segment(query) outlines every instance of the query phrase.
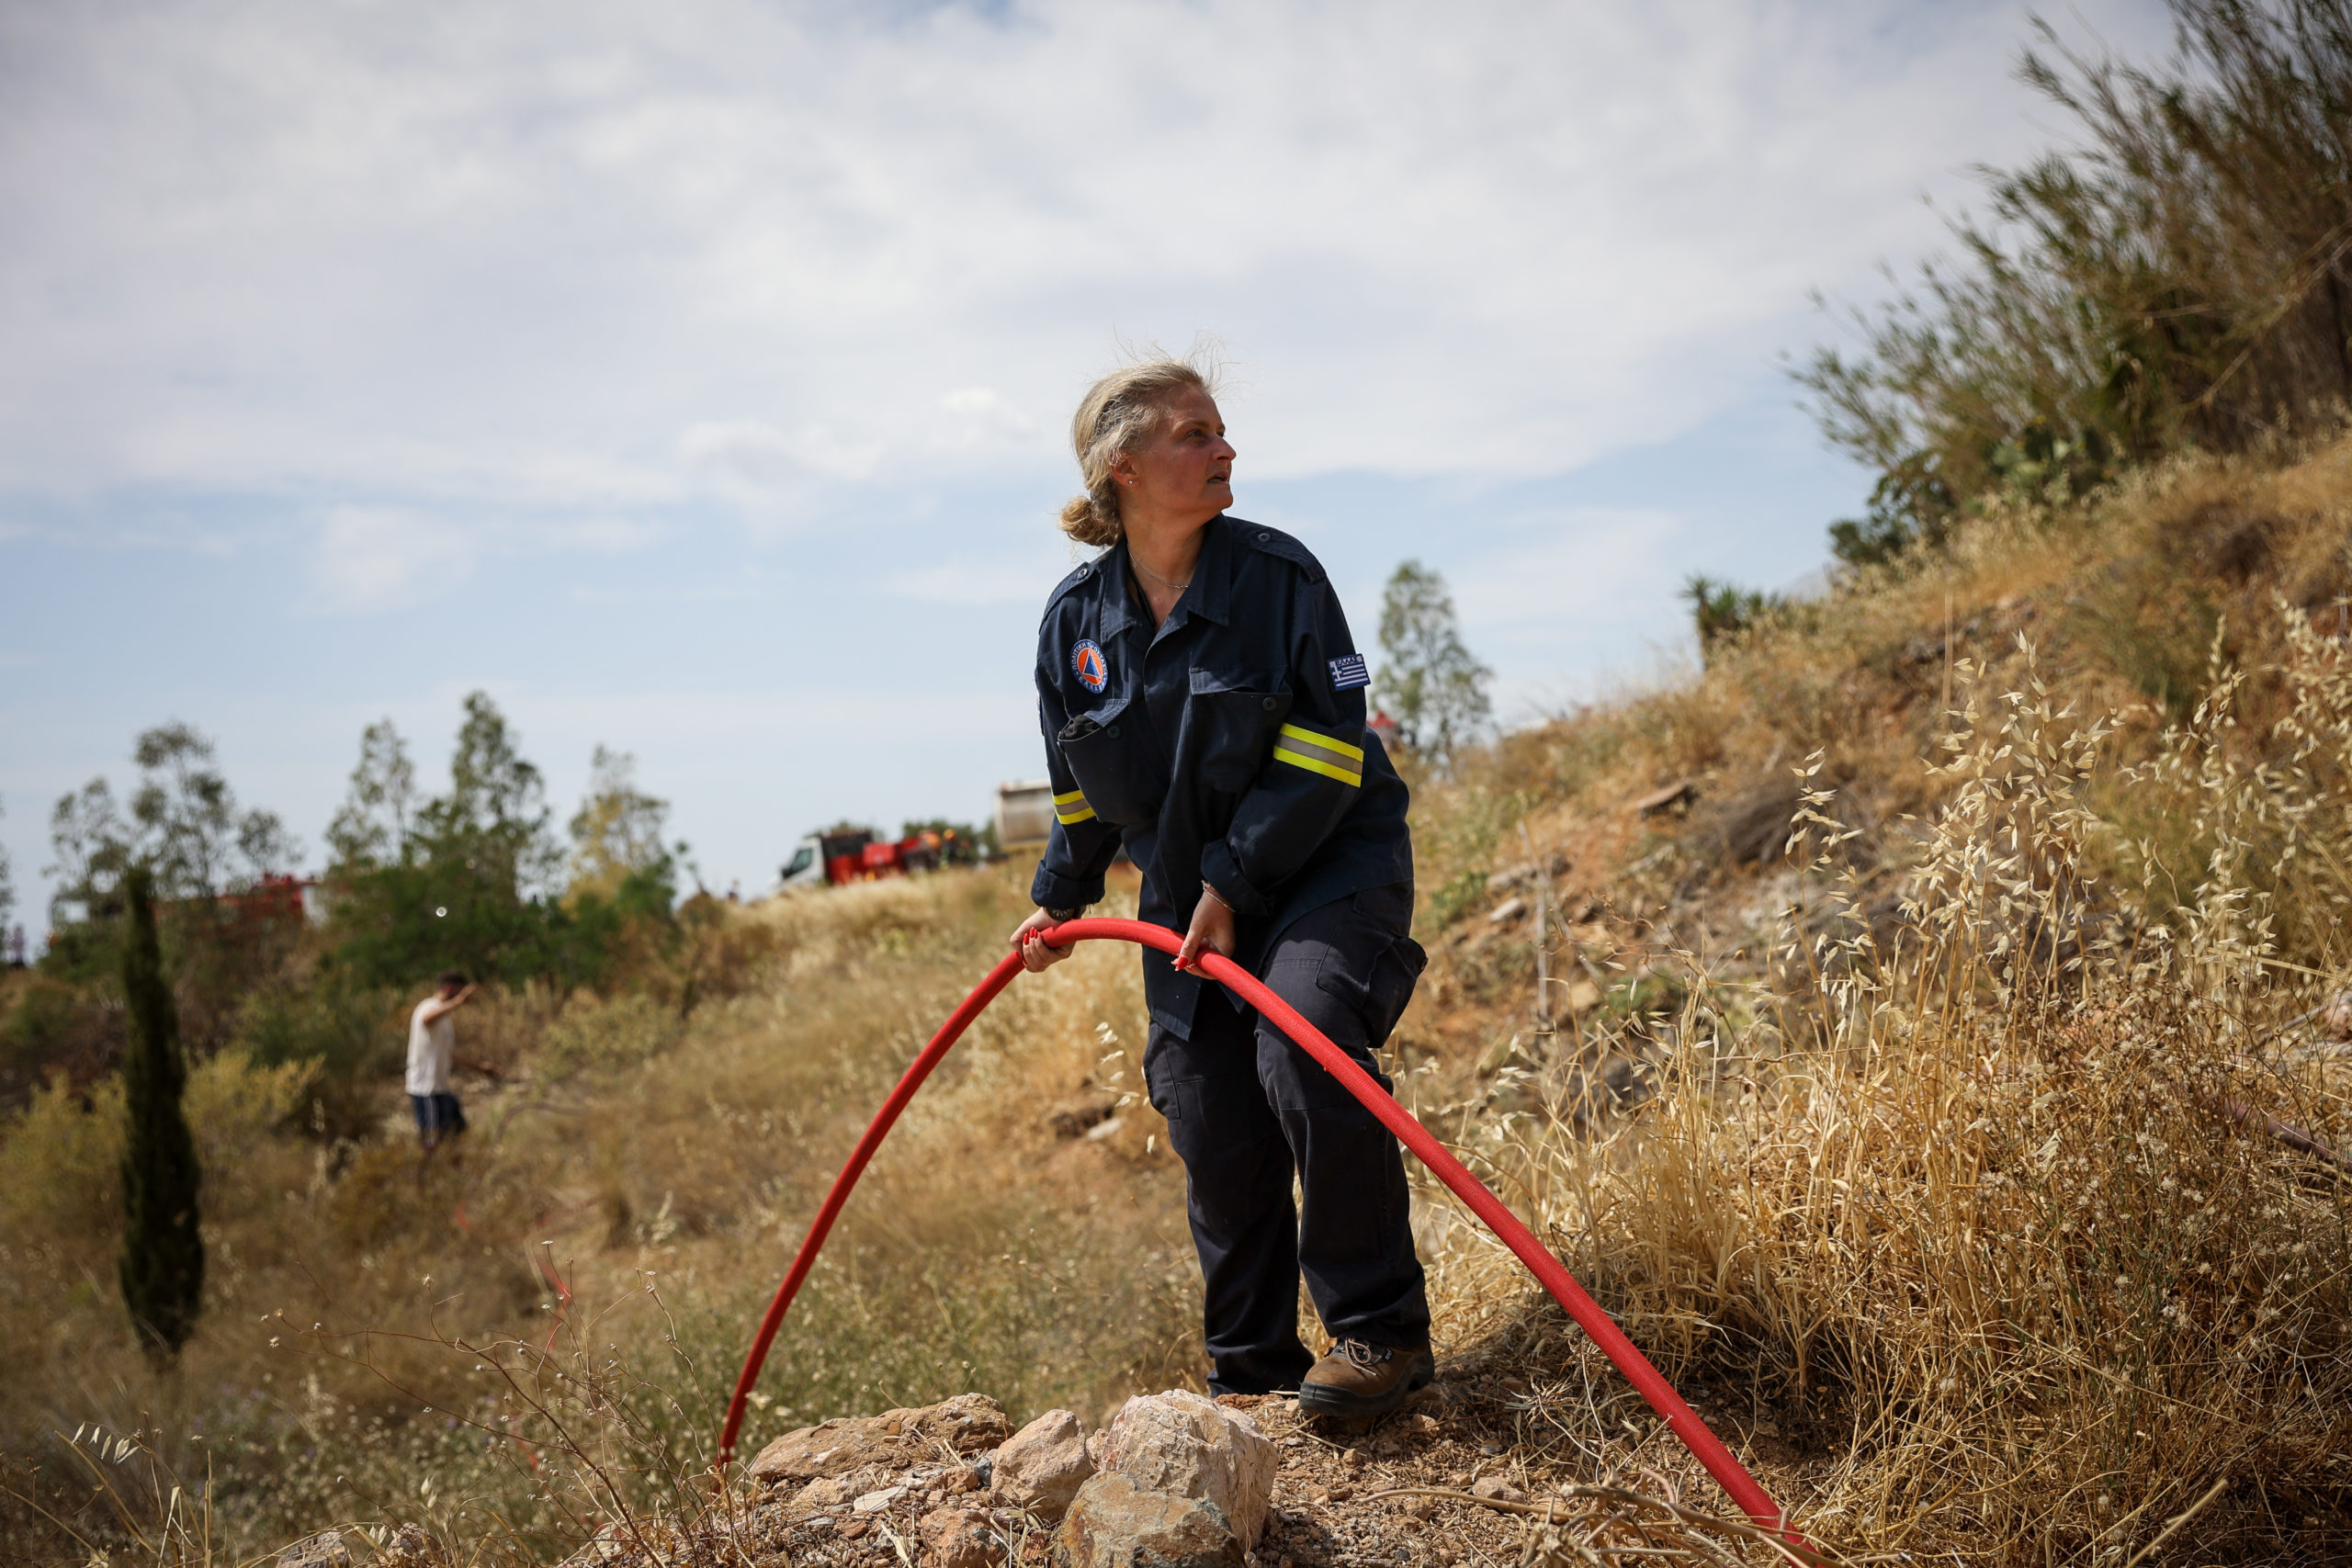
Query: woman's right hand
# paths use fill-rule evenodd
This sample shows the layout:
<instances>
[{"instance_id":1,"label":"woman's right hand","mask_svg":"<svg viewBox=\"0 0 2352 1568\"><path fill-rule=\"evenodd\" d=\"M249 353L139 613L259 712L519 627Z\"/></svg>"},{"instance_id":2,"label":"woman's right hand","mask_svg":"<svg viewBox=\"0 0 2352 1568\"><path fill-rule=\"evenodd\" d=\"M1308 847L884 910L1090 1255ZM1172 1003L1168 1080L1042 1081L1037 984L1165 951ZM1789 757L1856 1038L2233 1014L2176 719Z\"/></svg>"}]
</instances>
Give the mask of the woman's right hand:
<instances>
[{"instance_id":1,"label":"woman's right hand","mask_svg":"<svg viewBox=\"0 0 2352 1568\"><path fill-rule=\"evenodd\" d=\"M1042 908L1035 910L1012 933L1011 943L1020 953L1024 968L1031 973L1041 972L1069 956L1074 950L1074 944L1058 947L1051 946L1042 939L1042 931L1057 923Z\"/></svg>"}]
</instances>

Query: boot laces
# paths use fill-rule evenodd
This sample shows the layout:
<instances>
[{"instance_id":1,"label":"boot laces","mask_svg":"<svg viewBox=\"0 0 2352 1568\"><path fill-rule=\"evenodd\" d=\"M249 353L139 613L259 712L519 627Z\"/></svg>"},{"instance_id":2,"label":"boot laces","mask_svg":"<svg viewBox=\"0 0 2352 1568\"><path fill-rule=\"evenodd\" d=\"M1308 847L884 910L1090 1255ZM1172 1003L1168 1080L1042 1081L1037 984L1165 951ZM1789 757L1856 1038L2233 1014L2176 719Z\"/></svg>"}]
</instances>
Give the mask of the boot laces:
<instances>
[{"instance_id":1,"label":"boot laces","mask_svg":"<svg viewBox=\"0 0 2352 1568\"><path fill-rule=\"evenodd\" d=\"M1348 1339L1340 1342L1336 1348L1352 1366L1368 1371L1390 1359L1395 1353L1392 1348L1374 1346L1361 1340Z\"/></svg>"}]
</instances>

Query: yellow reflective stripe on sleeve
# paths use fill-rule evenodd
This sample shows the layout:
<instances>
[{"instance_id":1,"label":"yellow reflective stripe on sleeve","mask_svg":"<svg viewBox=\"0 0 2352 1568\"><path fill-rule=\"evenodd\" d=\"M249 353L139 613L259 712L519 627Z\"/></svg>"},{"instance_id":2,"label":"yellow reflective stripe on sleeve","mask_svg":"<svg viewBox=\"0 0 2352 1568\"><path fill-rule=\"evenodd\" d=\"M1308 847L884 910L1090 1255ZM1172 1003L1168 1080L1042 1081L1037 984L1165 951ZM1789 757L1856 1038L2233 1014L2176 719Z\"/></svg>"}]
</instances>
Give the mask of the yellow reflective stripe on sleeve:
<instances>
[{"instance_id":1,"label":"yellow reflective stripe on sleeve","mask_svg":"<svg viewBox=\"0 0 2352 1568\"><path fill-rule=\"evenodd\" d=\"M1284 724L1281 728L1272 752L1275 759L1353 786L1361 786L1363 753L1360 749L1295 725Z\"/></svg>"},{"instance_id":2,"label":"yellow reflective stripe on sleeve","mask_svg":"<svg viewBox=\"0 0 2352 1568\"><path fill-rule=\"evenodd\" d=\"M1082 791L1074 791L1053 796L1057 821L1066 826L1071 826L1094 818L1096 814L1085 802Z\"/></svg>"},{"instance_id":3,"label":"yellow reflective stripe on sleeve","mask_svg":"<svg viewBox=\"0 0 2352 1568\"><path fill-rule=\"evenodd\" d=\"M1340 758L1360 765L1364 755L1361 749L1294 724L1283 724L1281 728L1282 735L1336 754Z\"/></svg>"}]
</instances>

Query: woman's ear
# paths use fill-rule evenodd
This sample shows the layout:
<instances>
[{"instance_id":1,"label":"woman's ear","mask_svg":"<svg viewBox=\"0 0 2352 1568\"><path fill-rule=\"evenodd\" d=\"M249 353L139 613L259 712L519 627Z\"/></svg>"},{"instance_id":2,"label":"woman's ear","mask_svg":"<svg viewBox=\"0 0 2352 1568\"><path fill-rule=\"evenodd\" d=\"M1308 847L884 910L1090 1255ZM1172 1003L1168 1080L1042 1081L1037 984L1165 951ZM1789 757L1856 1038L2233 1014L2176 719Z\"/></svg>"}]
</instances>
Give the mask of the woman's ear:
<instances>
[{"instance_id":1,"label":"woman's ear","mask_svg":"<svg viewBox=\"0 0 2352 1568\"><path fill-rule=\"evenodd\" d=\"M1131 487L1136 483L1139 476L1137 468L1130 453L1122 449L1112 460L1109 467L1109 473L1114 484L1122 488Z\"/></svg>"}]
</instances>

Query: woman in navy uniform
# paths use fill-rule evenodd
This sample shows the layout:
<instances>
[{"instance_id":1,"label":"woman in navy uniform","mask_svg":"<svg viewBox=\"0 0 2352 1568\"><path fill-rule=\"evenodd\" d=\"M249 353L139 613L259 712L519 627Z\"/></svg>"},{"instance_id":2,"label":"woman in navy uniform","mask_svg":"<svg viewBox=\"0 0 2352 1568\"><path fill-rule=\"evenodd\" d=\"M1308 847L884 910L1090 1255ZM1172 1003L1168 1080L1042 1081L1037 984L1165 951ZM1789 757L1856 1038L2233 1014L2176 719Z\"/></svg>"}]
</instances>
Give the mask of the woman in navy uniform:
<instances>
[{"instance_id":1,"label":"woman in navy uniform","mask_svg":"<svg viewBox=\"0 0 2352 1568\"><path fill-rule=\"evenodd\" d=\"M1179 955L1143 952L1150 1021L1145 1077L1188 1175L1188 1214L1204 1279L1204 1325L1215 1393L1260 1393L1296 1388L1303 1410L1359 1419L1389 1411L1432 1377L1424 1280L1409 1230L1408 1191L1396 1140L1304 1051L1193 968L1204 948L1234 957L1385 1085L1374 1058L1408 1003L1426 957L1410 937L1412 864L1405 786L1365 723L1365 668L1323 569L1295 538L1228 515L1234 455L1207 380L1189 365L1164 359L1125 367L1095 385L1079 409L1071 434L1088 492L1063 510L1065 532L1107 552L1070 573L1047 601L1035 672L1057 819L1032 889L1038 909L1012 937L1032 971L1065 956L1039 933L1102 898L1104 872L1121 843L1143 874L1139 918L1183 934ZM1295 1332L1300 1275L1335 1345L1317 1360Z\"/></svg>"}]
</instances>

